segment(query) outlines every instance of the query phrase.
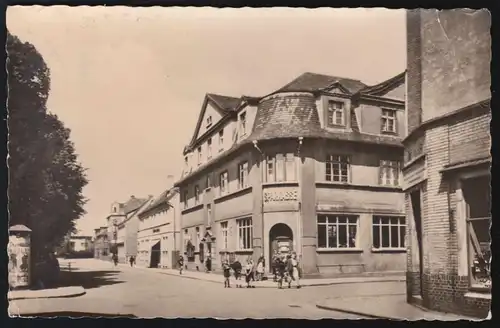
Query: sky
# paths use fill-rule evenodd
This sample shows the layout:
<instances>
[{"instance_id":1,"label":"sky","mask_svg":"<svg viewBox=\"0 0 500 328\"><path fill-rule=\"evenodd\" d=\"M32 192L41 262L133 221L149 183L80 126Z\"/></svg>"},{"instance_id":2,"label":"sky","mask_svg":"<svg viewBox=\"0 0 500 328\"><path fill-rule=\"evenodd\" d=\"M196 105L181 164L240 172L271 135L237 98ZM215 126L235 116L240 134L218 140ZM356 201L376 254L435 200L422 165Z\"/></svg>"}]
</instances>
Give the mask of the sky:
<instances>
[{"instance_id":1,"label":"sky","mask_svg":"<svg viewBox=\"0 0 500 328\"><path fill-rule=\"evenodd\" d=\"M43 56L51 72L51 89L47 105L71 130L71 137L90 181L84 190L87 214L76 222L82 235L93 235L93 229L103 225L114 201L124 202L132 195L139 197L157 195L167 188L169 174L179 179L182 168L182 150L192 136L205 94L214 93L231 96L261 96L276 90L304 72L311 72L359 79L367 84L375 84L400 73L406 69L405 15L403 10L373 9L293 9L289 8L239 9L160 7L136 8L120 7L14 6L7 9L7 27L11 33L34 45Z\"/></svg>"}]
</instances>

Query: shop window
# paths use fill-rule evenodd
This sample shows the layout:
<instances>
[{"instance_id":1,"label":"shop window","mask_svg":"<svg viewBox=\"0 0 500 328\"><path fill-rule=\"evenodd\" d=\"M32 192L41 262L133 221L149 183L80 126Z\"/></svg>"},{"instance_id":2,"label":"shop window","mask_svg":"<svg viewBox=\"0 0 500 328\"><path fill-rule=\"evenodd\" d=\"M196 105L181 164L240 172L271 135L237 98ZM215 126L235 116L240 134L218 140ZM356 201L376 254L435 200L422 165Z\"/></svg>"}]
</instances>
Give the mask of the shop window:
<instances>
[{"instance_id":1,"label":"shop window","mask_svg":"<svg viewBox=\"0 0 500 328\"><path fill-rule=\"evenodd\" d=\"M468 245L468 257L470 286L474 288L487 289L491 289L491 250L490 246L491 240L490 232L491 218L491 197L490 176L464 180L462 183L462 189L467 207L467 223Z\"/></svg>"},{"instance_id":2,"label":"shop window","mask_svg":"<svg viewBox=\"0 0 500 328\"><path fill-rule=\"evenodd\" d=\"M355 248L357 247L357 240L358 220L358 216L332 215L319 215L317 223L318 243L318 248L323 249Z\"/></svg>"},{"instance_id":3,"label":"shop window","mask_svg":"<svg viewBox=\"0 0 500 328\"><path fill-rule=\"evenodd\" d=\"M349 156L343 155L328 155L325 163L326 165L326 181L348 183L350 180L349 174L350 172L350 163Z\"/></svg>"},{"instance_id":4,"label":"shop window","mask_svg":"<svg viewBox=\"0 0 500 328\"><path fill-rule=\"evenodd\" d=\"M373 236L373 249L405 249L405 231L406 223L404 217L394 217L375 216L373 219Z\"/></svg>"},{"instance_id":5,"label":"shop window","mask_svg":"<svg viewBox=\"0 0 500 328\"><path fill-rule=\"evenodd\" d=\"M237 220L238 234L238 246L239 250L249 250L253 249L252 230L253 228L252 223L252 219L250 218L243 218L245 219L241 219Z\"/></svg>"}]
</instances>

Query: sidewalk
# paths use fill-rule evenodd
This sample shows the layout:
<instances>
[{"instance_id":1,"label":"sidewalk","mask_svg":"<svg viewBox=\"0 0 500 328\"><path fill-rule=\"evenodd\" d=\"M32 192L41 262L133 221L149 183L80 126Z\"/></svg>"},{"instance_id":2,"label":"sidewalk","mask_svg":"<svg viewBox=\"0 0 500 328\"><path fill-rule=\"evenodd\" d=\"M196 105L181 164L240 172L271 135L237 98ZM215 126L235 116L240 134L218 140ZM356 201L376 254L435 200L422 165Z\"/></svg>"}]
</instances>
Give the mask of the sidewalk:
<instances>
[{"instance_id":1,"label":"sidewalk","mask_svg":"<svg viewBox=\"0 0 500 328\"><path fill-rule=\"evenodd\" d=\"M348 313L378 319L405 320L434 320L445 321L468 320L478 320L478 319L451 314L427 311L406 303L406 295L387 295L369 296L334 298L329 298L315 305L321 309Z\"/></svg>"},{"instance_id":2,"label":"sidewalk","mask_svg":"<svg viewBox=\"0 0 500 328\"><path fill-rule=\"evenodd\" d=\"M8 301L29 299L56 298L64 298L81 296L85 294L85 289L82 287L63 287L59 288L48 289L38 290L14 290L8 292Z\"/></svg>"},{"instance_id":3,"label":"sidewalk","mask_svg":"<svg viewBox=\"0 0 500 328\"><path fill-rule=\"evenodd\" d=\"M362 276L364 277L343 277L331 278L309 279L302 279L301 282L302 287L325 286L338 284L359 283L388 282L394 282L405 281L405 276L390 276L368 277ZM138 267L131 267L125 264L119 264L119 266L134 270L143 270L190 279L200 280L210 282L223 284L224 279L221 273L211 273L187 271L183 271L183 275L180 275L178 270L170 269L166 269ZM258 281L252 283L257 288L277 288L276 283L271 280L264 281ZM234 277L231 277L231 284L235 283ZM240 283L245 284L243 276Z\"/></svg>"}]
</instances>

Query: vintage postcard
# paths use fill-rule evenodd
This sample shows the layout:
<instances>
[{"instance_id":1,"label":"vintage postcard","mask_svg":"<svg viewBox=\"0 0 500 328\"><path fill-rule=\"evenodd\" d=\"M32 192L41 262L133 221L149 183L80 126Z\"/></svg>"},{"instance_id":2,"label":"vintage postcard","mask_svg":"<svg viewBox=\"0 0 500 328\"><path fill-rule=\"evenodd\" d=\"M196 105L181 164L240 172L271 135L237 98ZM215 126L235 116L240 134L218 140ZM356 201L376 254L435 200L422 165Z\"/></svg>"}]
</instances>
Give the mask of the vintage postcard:
<instances>
[{"instance_id":1,"label":"vintage postcard","mask_svg":"<svg viewBox=\"0 0 500 328\"><path fill-rule=\"evenodd\" d=\"M489 318L491 299L490 93L491 15L487 10L300 8L121 7L13 6L7 9L9 168L9 315L15 317L245 318L443 320L480 320Z\"/></svg>"}]
</instances>

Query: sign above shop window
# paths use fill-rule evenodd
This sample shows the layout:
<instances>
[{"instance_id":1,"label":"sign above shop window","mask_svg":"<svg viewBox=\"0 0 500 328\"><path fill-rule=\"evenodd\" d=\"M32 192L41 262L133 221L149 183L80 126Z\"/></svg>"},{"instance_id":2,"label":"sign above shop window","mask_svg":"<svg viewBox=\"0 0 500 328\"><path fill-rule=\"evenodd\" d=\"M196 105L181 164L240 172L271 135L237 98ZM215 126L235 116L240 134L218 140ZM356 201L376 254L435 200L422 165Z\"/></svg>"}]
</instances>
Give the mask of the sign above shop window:
<instances>
[{"instance_id":1,"label":"sign above shop window","mask_svg":"<svg viewBox=\"0 0 500 328\"><path fill-rule=\"evenodd\" d=\"M298 191L295 189L289 189L287 190L268 190L264 191L264 202L267 203L274 202L278 202L297 201L298 199Z\"/></svg>"}]
</instances>

